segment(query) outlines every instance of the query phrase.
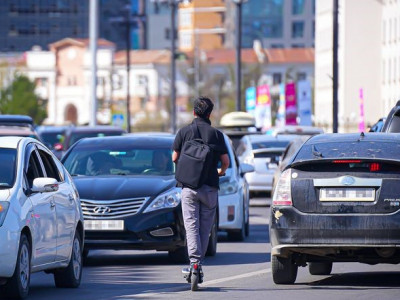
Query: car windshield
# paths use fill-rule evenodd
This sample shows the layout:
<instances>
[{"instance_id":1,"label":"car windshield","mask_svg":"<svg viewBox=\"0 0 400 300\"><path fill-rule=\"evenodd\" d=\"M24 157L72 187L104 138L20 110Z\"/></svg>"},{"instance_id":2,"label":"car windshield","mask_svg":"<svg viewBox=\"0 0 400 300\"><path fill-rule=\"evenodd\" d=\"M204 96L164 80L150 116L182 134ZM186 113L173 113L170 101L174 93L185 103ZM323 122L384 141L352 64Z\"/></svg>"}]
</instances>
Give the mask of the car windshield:
<instances>
[{"instance_id":1,"label":"car windshield","mask_svg":"<svg viewBox=\"0 0 400 300\"><path fill-rule=\"evenodd\" d=\"M10 188L14 185L15 175L16 153L18 152L14 149L2 148L0 148L0 189L9 188Z\"/></svg>"},{"instance_id":2,"label":"car windshield","mask_svg":"<svg viewBox=\"0 0 400 300\"><path fill-rule=\"evenodd\" d=\"M261 141L257 142L253 142L252 144L252 148L254 149L273 148L286 148L286 147L289 143L289 141Z\"/></svg>"},{"instance_id":3,"label":"car windshield","mask_svg":"<svg viewBox=\"0 0 400 300\"><path fill-rule=\"evenodd\" d=\"M116 131L112 131L108 132L106 131L104 132L75 132L71 134L69 145L73 145L76 142L83 138L97 137L112 136L118 136L122 135L122 132Z\"/></svg>"},{"instance_id":4,"label":"car windshield","mask_svg":"<svg viewBox=\"0 0 400 300\"><path fill-rule=\"evenodd\" d=\"M76 176L82 175L87 176L120 175L152 175L169 176L175 174L175 167L172 161L172 152L170 148L134 147L123 147L113 146L108 148L96 149L92 147L78 147L73 150L64 161L64 165L71 175Z\"/></svg>"}]
</instances>

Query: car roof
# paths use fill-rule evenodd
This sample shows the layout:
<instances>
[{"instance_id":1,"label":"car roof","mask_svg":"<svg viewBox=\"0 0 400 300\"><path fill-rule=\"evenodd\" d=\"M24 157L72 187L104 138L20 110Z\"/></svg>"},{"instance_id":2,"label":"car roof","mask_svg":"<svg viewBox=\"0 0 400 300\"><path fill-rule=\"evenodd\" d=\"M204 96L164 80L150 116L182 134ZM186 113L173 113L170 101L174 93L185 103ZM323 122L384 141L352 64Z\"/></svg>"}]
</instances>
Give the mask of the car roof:
<instances>
[{"instance_id":1,"label":"car roof","mask_svg":"<svg viewBox=\"0 0 400 300\"><path fill-rule=\"evenodd\" d=\"M68 128L68 131L73 132L102 132L106 131L111 132L124 132L125 130L119 127L115 126L101 125L97 125L99 126L72 126Z\"/></svg>"},{"instance_id":2,"label":"car roof","mask_svg":"<svg viewBox=\"0 0 400 300\"><path fill-rule=\"evenodd\" d=\"M38 126L37 125L36 130L38 133L57 132L62 132L66 130L72 126Z\"/></svg>"},{"instance_id":3,"label":"car roof","mask_svg":"<svg viewBox=\"0 0 400 300\"><path fill-rule=\"evenodd\" d=\"M76 147L91 145L95 145L99 147L110 145L115 145L128 146L134 143L138 143L142 145L150 144L156 147L171 147L174 140L174 135L156 136L151 136L137 135L139 136L131 135L125 135L123 136L108 136L102 137L84 138L80 140L76 143Z\"/></svg>"},{"instance_id":4,"label":"car roof","mask_svg":"<svg viewBox=\"0 0 400 300\"><path fill-rule=\"evenodd\" d=\"M31 139L29 138L13 136L7 136L5 137L0 137L0 148L6 148L17 149L19 144L21 140L27 139Z\"/></svg>"},{"instance_id":5,"label":"car roof","mask_svg":"<svg viewBox=\"0 0 400 300\"><path fill-rule=\"evenodd\" d=\"M305 142L305 144L311 144L333 142L343 143L345 142L364 141L377 142L381 141L382 142L393 142L400 143L400 133L385 133L380 132L376 133L350 133L346 134L342 133L331 133L315 135Z\"/></svg>"},{"instance_id":6,"label":"car roof","mask_svg":"<svg viewBox=\"0 0 400 300\"><path fill-rule=\"evenodd\" d=\"M28 124L33 125L33 120L30 116L22 115L0 115L0 123L11 123Z\"/></svg>"},{"instance_id":7,"label":"car roof","mask_svg":"<svg viewBox=\"0 0 400 300\"><path fill-rule=\"evenodd\" d=\"M7 126L0 125L0 135L10 135L8 136L16 135L27 135L25 136L33 135L37 136L36 135L35 131L31 130L33 129L29 127L11 126Z\"/></svg>"},{"instance_id":8,"label":"car roof","mask_svg":"<svg viewBox=\"0 0 400 300\"><path fill-rule=\"evenodd\" d=\"M270 142L277 141L290 141L294 139L295 139L296 136L294 135L277 135L277 136L262 134L264 135L254 134L250 134L252 135L247 135L247 136L251 143L252 142L265 142L272 141Z\"/></svg>"}]
</instances>

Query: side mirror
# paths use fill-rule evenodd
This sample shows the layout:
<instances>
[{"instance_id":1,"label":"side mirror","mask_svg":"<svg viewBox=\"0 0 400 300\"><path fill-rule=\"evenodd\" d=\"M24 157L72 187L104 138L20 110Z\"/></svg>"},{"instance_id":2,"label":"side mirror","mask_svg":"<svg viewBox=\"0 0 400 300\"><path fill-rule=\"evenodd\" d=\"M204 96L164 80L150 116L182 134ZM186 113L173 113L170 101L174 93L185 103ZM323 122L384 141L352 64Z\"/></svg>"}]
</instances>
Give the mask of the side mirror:
<instances>
[{"instance_id":1,"label":"side mirror","mask_svg":"<svg viewBox=\"0 0 400 300\"><path fill-rule=\"evenodd\" d=\"M62 151L63 149L64 148L62 143L55 143L53 149L54 147L54 150L58 151Z\"/></svg>"},{"instance_id":2,"label":"side mirror","mask_svg":"<svg viewBox=\"0 0 400 300\"><path fill-rule=\"evenodd\" d=\"M255 170L254 167L252 165L244 163L243 163L241 164L240 165L240 173L242 177L245 173L255 172L253 171Z\"/></svg>"},{"instance_id":3,"label":"side mirror","mask_svg":"<svg viewBox=\"0 0 400 300\"><path fill-rule=\"evenodd\" d=\"M33 184L31 191L34 192L38 192L42 193L47 192L51 192L58 191L59 185L56 179L52 178L48 178L41 177L34 179Z\"/></svg>"}]
</instances>

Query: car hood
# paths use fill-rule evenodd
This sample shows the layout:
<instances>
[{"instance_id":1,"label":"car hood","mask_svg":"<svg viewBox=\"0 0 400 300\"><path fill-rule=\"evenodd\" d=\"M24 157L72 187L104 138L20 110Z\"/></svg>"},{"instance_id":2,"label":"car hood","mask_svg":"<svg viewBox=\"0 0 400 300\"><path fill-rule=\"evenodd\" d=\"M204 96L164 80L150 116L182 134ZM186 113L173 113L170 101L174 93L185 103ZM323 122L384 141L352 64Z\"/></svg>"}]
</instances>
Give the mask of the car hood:
<instances>
[{"instance_id":1,"label":"car hood","mask_svg":"<svg viewBox=\"0 0 400 300\"><path fill-rule=\"evenodd\" d=\"M153 197L176 186L176 182L174 176L161 176L157 177L143 176L117 176L113 177L107 176L102 177L74 177L74 182L78 190L81 199L104 200L135 198L144 197Z\"/></svg>"},{"instance_id":2,"label":"car hood","mask_svg":"<svg viewBox=\"0 0 400 300\"><path fill-rule=\"evenodd\" d=\"M10 190L8 189L4 189L6 190L0 190L0 201L7 201L7 199L8 199L10 195Z\"/></svg>"}]
</instances>

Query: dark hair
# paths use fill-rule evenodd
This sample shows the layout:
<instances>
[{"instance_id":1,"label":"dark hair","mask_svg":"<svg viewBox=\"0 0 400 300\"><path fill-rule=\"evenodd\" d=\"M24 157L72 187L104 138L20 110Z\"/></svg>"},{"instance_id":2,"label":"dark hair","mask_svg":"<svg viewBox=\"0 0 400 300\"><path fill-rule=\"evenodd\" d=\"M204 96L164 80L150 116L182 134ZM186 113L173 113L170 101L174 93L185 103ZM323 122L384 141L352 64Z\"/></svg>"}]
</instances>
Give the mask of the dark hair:
<instances>
[{"instance_id":1,"label":"dark hair","mask_svg":"<svg viewBox=\"0 0 400 300\"><path fill-rule=\"evenodd\" d=\"M194 113L199 117L204 118L208 118L212 111L214 106L213 102L207 97L198 97L194 102Z\"/></svg>"}]
</instances>

